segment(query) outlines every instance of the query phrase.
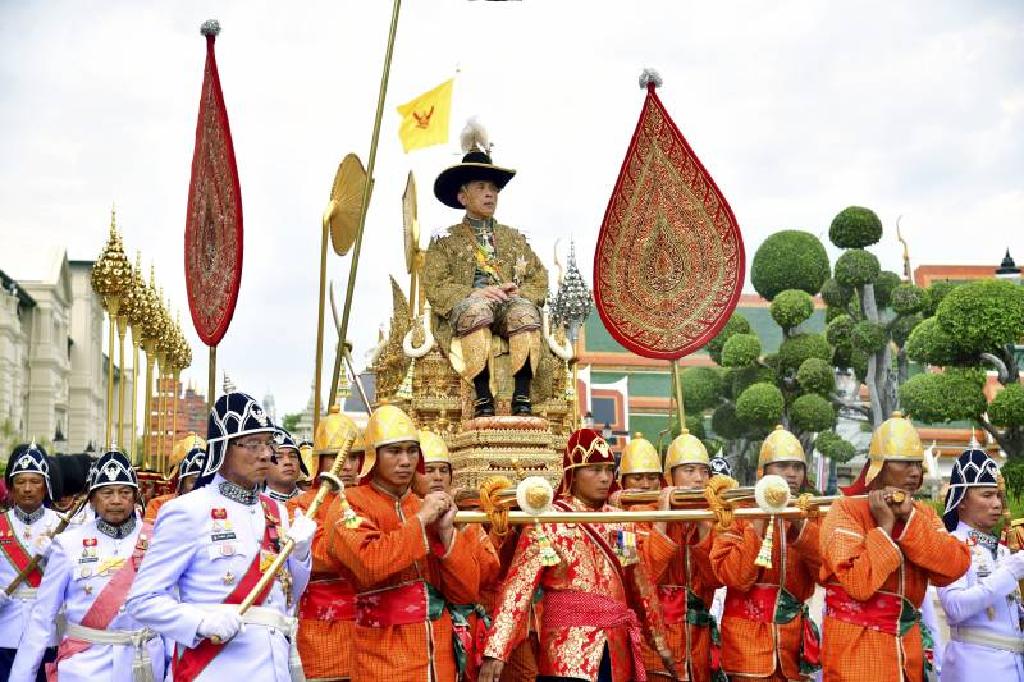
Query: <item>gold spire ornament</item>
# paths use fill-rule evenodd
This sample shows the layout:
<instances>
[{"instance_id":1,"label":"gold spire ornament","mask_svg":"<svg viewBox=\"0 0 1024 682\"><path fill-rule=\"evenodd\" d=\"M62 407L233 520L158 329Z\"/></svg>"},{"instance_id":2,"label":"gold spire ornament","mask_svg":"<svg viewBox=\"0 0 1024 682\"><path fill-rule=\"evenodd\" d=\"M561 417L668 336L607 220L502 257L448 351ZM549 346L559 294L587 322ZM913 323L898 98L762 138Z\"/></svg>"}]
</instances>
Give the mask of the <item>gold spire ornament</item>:
<instances>
[{"instance_id":1,"label":"gold spire ornament","mask_svg":"<svg viewBox=\"0 0 1024 682\"><path fill-rule=\"evenodd\" d=\"M162 305L156 290L155 269L151 266L149 283L146 289L147 313L142 325L141 333L142 345L146 354L146 389L144 407L145 418L144 425L144 436L143 467L151 470L153 453L153 437L151 420L152 410L153 380L153 372L156 361L156 350L159 339L163 333L164 316L162 309Z\"/></svg>"},{"instance_id":2,"label":"gold spire ornament","mask_svg":"<svg viewBox=\"0 0 1024 682\"><path fill-rule=\"evenodd\" d=\"M128 303L128 321L131 332L133 353L132 374L132 391L130 407L130 444L122 439L122 447L130 447L134 463L137 467L142 464L141 457L137 447L137 406L139 375L139 358L142 341L141 336L141 329L149 310L149 304L145 281L142 274L141 253L136 250L136 261L132 273L132 282L127 295Z\"/></svg>"},{"instance_id":3,"label":"gold spire ornament","mask_svg":"<svg viewBox=\"0 0 1024 682\"><path fill-rule=\"evenodd\" d=\"M112 447L114 403L113 383L114 379L114 349L115 329L122 300L131 282L131 268L125 255L121 239L116 230L116 214L112 207L108 239L99 258L93 266L91 273L91 284L94 291L100 298L102 304L108 315L109 326L108 361L108 373L105 444L107 448Z\"/></svg>"}]
</instances>

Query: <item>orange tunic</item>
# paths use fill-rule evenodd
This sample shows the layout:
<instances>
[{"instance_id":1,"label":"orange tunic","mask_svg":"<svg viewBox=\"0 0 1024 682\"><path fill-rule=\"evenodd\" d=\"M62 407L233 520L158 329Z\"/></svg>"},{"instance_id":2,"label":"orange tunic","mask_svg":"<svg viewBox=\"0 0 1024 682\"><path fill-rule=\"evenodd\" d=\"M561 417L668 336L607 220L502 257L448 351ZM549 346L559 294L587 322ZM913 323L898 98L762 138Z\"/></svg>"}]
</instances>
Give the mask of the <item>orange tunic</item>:
<instances>
[{"instance_id":1,"label":"orange tunic","mask_svg":"<svg viewBox=\"0 0 1024 682\"><path fill-rule=\"evenodd\" d=\"M797 601L804 602L812 596L820 567L819 541L820 521L807 519L798 534L793 533L790 522L775 518L775 526L771 568L759 568L754 564L763 540L748 521L736 520L728 531L716 534L709 557L715 573L727 588L726 608L722 620L722 668L731 677L770 677L778 672L786 679L800 680L799 656L803 630L802 616L798 615L787 623L777 624L742 617L729 613L729 603L749 603L749 593L756 586L783 586Z\"/></svg>"},{"instance_id":2,"label":"orange tunic","mask_svg":"<svg viewBox=\"0 0 1024 682\"><path fill-rule=\"evenodd\" d=\"M894 539L877 527L867 499L844 498L834 503L824 521L821 537L822 566L821 575L823 585L840 585L853 600L863 602L880 592L888 592L909 600L915 608L920 608L929 582L938 586L948 585L965 573L971 564L970 550L956 538L947 533L939 517L928 504L918 501L902 531ZM923 657L920 628L915 625L901 637L841 621L829 615L827 608L823 626L823 677L831 682L865 682L877 680L905 680L919 682L923 679Z\"/></svg>"},{"instance_id":3,"label":"orange tunic","mask_svg":"<svg viewBox=\"0 0 1024 682\"><path fill-rule=\"evenodd\" d=\"M508 661L527 620L536 587L539 583L544 590L538 666L539 675L596 680L606 645L610 656L613 682L622 682L633 679L634 669L626 626L614 626L605 628L586 625L558 625L549 602L556 593L586 593L610 599L629 608L641 605L630 603L618 569L603 550L576 524L544 524L543 530L561 560L557 565L547 567L542 564L537 534L532 527L523 531L499 600L485 651L487 657ZM641 563L633 567L641 588L642 611L637 612L637 619L652 618L654 627L661 630L660 607L644 567L666 561L676 550L675 544L662 534L654 534L640 547ZM636 527L629 523L591 523L591 527L603 538L609 540L616 531L636 532ZM591 511L582 503L574 498L570 504L576 510ZM616 511L613 507L606 505L599 511Z\"/></svg>"},{"instance_id":4,"label":"orange tunic","mask_svg":"<svg viewBox=\"0 0 1024 682\"><path fill-rule=\"evenodd\" d=\"M660 601L664 610L666 639L675 659L676 672L680 675L695 682L709 682L711 678L711 632L710 627L692 624L686 626L686 596L688 589L703 602L705 609L710 608L715 590L722 585L715 575L709 558L714 535L710 532L701 540L697 525L686 523L668 523L667 536L676 544L676 551L665 561L649 567L651 580L657 585ZM659 654L646 644L644 654L645 664L649 672L667 673Z\"/></svg>"},{"instance_id":5,"label":"orange tunic","mask_svg":"<svg viewBox=\"0 0 1024 682\"><path fill-rule=\"evenodd\" d=\"M408 491L399 499L372 484L348 489L347 498L362 521L357 529L348 529L338 522L328 529L328 554L354 574L359 604L369 607L396 593L395 589L425 581L435 588L452 604L477 603L480 571L465 532L457 532L451 546L445 550L435 538L430 538L416 515L421 505L420 498ZM436 620L403 624L360 624L358 615L354 628L352 680L356 681L433 682L454 682L456 674L452 640L453 628L449 612L446 608Z\"/></svg>"},{"instance_id":6,"label":"orange tunic","mask_svg":"<svg viewBox=\"0 0 1024 682\"><path fill-rule=\"evenodd\" d=\"M326 589L352 593L351 599L354 604L354 584L351 574L327 552L329 529L333 528L342 515L336 493L331 493L317 511L315 519L317 525L312 544L312 569L310 586L300 600L297 639L297 646L307 680L342 680L351 678L351 643L354 621L350 618L325 613L319 618L301 617L310 611L311 589ZM311 489L289 500L286 505L290 515L305 514L317 493L317 489Z\"/></svg>"},{"instance_id":7,"label":"orange tunic","mask_svg":"<svg viewBox=\"0 0 1024 682\"><path fill-rule=\"evenodd\" d=\"M144 518L144 520L149 522L154 523L159 510L163 505L171 500L176 498L177 494L175 493L169 493L153 498L147 503Z\"/></svg>"}]
</instances>

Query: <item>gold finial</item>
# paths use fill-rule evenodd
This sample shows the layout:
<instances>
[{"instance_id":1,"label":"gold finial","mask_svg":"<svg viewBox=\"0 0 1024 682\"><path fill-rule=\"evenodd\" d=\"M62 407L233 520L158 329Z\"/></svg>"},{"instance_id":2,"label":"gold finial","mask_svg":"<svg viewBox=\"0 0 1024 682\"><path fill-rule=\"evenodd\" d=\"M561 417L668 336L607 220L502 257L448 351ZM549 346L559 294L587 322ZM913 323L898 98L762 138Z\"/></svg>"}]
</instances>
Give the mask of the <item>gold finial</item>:
<instances>
[{"instance_id":1,"label":"gold finial","mask_svg":"<svg viewBox=\"0 0 1024 682\"><path fill-rule=\"evenodd\" d=\"M101 297L103 306L111 315L116 315L120 307L121 301L131 284L132 270L124 251L120 236L117 234L112 210L110 233L107 241L91 271L91 285L96 294Z\"/></svg>"}]
</instances>

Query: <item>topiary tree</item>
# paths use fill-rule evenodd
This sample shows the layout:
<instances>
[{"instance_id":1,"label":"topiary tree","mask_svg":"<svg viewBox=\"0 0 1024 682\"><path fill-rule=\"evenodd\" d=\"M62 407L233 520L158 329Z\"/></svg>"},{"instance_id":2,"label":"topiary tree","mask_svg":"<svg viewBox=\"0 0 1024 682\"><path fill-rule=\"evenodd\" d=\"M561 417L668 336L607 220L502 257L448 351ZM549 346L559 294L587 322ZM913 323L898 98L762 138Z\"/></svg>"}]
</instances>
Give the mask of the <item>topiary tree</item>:
<instances>
[{"instance_id":1,"label":"topiary tree","mask_svg":"<svg viewBox=\"0 0 1024 682\"><path fill-rule=\"evenodd\" d=\"M785 336L789 337L793 329L807 320L812 316L814 309L813 297L802 289L788 289L778 293L772 301L770 309L773 320L782 328Z\"/></svg>"},{"instance_id":2,"label":"topiary tree","mask_svg":"<svg viewBox=\"0 0 1024 682\"><path fill-rule=\"evenodd\" d=\"M960 420L972 420L991 435L1009 457L1024 457L1024 386L1021 381L1017 350L1024 339L1024 288L1011 282L993 279L976 281L953 287L939 282L928 289L921 313L934 310L933 316L926 318L910 332L906 347L910 359L943 369L915 376L902 387L900 396L906 410L914 417L927 423L939 423ZM987 379L985 370L994 369L1001 388L989 404L984 392Z\"/></svg>"},{"instance_id":3,"label":"topiary tree","mask_svg":"<svg viewBox=\"0 0 1024 682\"><path fill-rule=\"evenodd\" d=\"M868 387L870 406L866 412L875 428L891 415L898 405L898 386L905 382L909 374L909 365L904 348L922 317L921 312L927 304L927 294L914 285L902 282L898 274L882 270L877 258L865 249L878 242L883 232L882 223L874 212L865 207L851 206L837 213L829 229L830 240L837 247L845 250L836 261L833 278L823 286L823 296L830 308L829 325L826 336L834 349L832 360L837 367L852 369L856 377ZM898 358L893 371L893 350Z\"/></svg>"},{"instance_id":4,"label":"topiary tree","mask_svg":"<svg viewBox=\"0 0 1024 682\"><path fill-rule=\"evenodd\" d=\"M789 289L800 289L811 295L817 294L830 273L829 260L824 247L814 234L797 230L785 230L770 235L757 250L751 264L751 280L755 289L761 296L770 301L783 291Z\"/></svg>"}]
</instances>

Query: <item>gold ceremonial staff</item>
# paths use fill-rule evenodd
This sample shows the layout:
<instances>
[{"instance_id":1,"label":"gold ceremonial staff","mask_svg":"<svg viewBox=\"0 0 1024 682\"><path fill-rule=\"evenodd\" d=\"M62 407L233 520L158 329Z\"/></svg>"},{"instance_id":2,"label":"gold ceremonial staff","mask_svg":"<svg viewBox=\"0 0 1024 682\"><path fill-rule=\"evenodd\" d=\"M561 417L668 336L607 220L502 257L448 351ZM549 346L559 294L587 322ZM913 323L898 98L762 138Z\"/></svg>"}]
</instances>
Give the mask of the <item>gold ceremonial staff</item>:
<instances>
[{"instance_id":1,"label":"gold ceremonial staff","mask_svg":"<svg viewBox=\"0 0 1024 682\"><path fill-rule=\"evenodd\" d=\"M52 532L48 534L51 539L65 530L72 520L83 508L88 500L88 494L83 494L76 501L76 502L66 515L61 518L56 527ZM44 556L40 554L35 554L25 568L18 573L5 589L5 593L10 597L18 587L38 565Z\"/></svg>"},{"instance_id":2,"label":"gold ceremonial staff","mask_svg":"<svg viewBox=\"0 0 1024 682\"><path fill-rule=\"evenodd\" d=\"M508 525L530 525L537 522L550 524L569 523L649 522L683 522L714 521L719 520L715 512L708 510L678 510L662 511L653 510L649 511L587 512L569 512L553 511L534 514L529 512L513 511L508 513ZM803 518L809 513L797 507L768 512L757 507L745 507L732 511L734 517L746 519L760 519L772 516L787 518ZM460 511L455 514L454 523L492 523L492 518L484 511ZM816 509L816 513L827 514L831 507L827 505Z\"/></svg>"},{"instance_id":3,"label":"gold ceremonial staff","mask_svg":"<svg viewBox=\"0 0 1024 682\"><path fill-rule=\"evenodd\" d=\"M381 124L396 36L401 0L394 0L383 69L380 83L376 113L361 200L358 222L355 233L351 261L341 324L338 330L338 342L334 361L328 407L335 404L340 369L344 354L355 284L368 205L374 182L373 176ZM316 363L314 383L314 432L319 422L321 411L321 376L323 357L323 331L325 307L327 235L332 207L329 206L324 218L324 228L321 252L319 304L317 331ZM340 247L336 242L335 249Z\"/></svg>"}]
</instances>

